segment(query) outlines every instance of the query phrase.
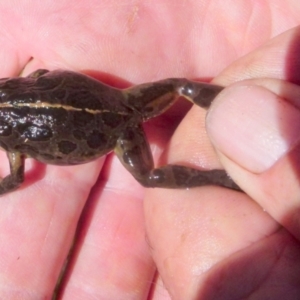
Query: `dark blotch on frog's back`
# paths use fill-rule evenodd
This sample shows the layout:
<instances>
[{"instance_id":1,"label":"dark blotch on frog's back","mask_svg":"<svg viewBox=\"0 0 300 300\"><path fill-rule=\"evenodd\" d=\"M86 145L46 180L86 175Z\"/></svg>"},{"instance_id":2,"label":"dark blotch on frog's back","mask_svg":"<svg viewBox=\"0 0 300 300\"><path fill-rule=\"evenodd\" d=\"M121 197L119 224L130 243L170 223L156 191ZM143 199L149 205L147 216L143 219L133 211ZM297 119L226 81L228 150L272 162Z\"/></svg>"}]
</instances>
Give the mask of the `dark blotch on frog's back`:
<instances>
[{"instance_id":1,"label":"dark blotch on frog's back","mask_svg":"<svg viewBox=\"0 0 300 300\"><path fill-rule=\"evenodd\" d=\"M109 136L103 133L98 130L93 130L87 137L87 142L88 146L92 149L96 149L100 148L104 145L108 145L109 143ZM112 146L116 143L114 143L110 146Z\"/></svg>"},{"instance_id":2,"label":"dark blotch on frog's back","mask_svg":"<svg viewBox=\"0 0 300 300\"><path fill-rule=\"evenodd\" d=\"M78 146L74 143L70 141L64 140L59 142L58 143L58 148L61 153L65 154L69 154L74 151L77 147Z\"/></svg>"}]
</instances>

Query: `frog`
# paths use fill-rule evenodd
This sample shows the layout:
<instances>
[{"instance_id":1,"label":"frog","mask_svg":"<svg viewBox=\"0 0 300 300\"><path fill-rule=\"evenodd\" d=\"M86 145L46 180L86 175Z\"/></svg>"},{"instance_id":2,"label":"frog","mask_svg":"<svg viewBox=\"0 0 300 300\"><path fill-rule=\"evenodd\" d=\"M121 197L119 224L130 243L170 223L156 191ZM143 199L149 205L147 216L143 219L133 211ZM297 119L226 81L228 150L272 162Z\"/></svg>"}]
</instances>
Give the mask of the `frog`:
<instances>
[{"instance_id":1,"label":"frog","mask_svg":"<svg viewBox=\"0 0 300 300\"><path fill-rule=\"evenodd\" d=\"M119 159L122 164L142 186L149 188L189 188L207 185L216 185L240 191L239 186L221 169L205 170L174 164L169 164L155 167L152 154L143 127L143 123L164 113L181 97L204 109L208 109L216 96L222 91L224 87L208 83L194 81L184 78L170 78L137 85L124 89L120 89L110 86L82 73L68 70L53 70L39 69L24 77L12 77L0 79L0 146L7 154L10 170L9 174L2 178L0 182L0 195L13 191L20 187L25 178L24 169L26 158L33 158L43 163L64 166L82 164L92 161L113 151Z\"/></svg>"}]
</instances>

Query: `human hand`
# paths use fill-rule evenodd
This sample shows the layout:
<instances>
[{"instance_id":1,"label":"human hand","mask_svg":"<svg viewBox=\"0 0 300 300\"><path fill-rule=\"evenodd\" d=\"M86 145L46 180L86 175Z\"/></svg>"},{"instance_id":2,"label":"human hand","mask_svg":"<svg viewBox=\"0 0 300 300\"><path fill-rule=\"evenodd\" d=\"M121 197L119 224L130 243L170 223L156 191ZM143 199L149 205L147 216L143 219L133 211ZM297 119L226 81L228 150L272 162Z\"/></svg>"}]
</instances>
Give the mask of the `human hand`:
<instances>
[{"instance_id":1,"label":"human hand","mask_svg":"<svg viewBox=\"0 0 300 300\"><path fill-rule=\"evenodd\" d=\"M299 185L299 169L300 89L299 64L300 26L275 38L263 46L238 60L226 69L214 80L216 84L229 85L214 101L206 119L207 132L216 149L221 162L234 180L248 195L212 187L183 191L169 191L149 190L146 196L145 205L146 227L153 256L164 284L174 299L282 299L298 299L300 291L299 272L300 268ZM189 113L197 120L196 107ZM182 135L188 135L181 126ZM187 125L184 120L182 126Z\"/></svg>"},{"instance_id":2,"label":"human hand","mask_svg":"<svg viewBox=\"0 0 300 300\"><path fill-rule=\"evenodd\" d=\"M211 229L204 231L215 239L204 239L201 223L206 220L217 220L227 237L233 223L220 223L218 217L223 215L225 209L243 235L243 224L257 222L264 225L267 233L278 227L270 217L259 210L257 205L245 195L214 187L208 187L186 191L148 190L145 202L145 215L149 239L155 261L153 262L145 235L143 208L144 189L138 185L112 155L106 161L100 177L97 181L104 159L85 165L67 168L34 164L30 169L30 161L27 162L26 180L22 188L1 198L1 232L2 282L1 297L31 299L50 297L62 265L71 245L77 223L92 187L96 184L90 195L79 225L79 232L75 241L74 252L63 283L61 298L83 299L91 296L104 299L143 298L150 293L156 270L156 264L171 295L185 299L194 293L193 287L202 292L201 283L193 281L200 270L206 270L219 260L210 260L199 246L205 244L210 254L216 242L221 243L219 235L213 237ZM157 4L124 2L109 3L89 0L41 3L0 1L1 25L1 44L0 59L2 63L0 77L16 75L23 69L24 76L37 68L63 68L79 70L98 70L125 78L133 84L173 76L212 78L227 65L275 35L299 23L299 19L290 17L300 6L284 3L285 10L277 11L274 1L256 11L248 2L228 4L224 2L193 4L166 2ZM215 168L219 166L205 133L202 129L205 113L198 109L190 112L173 137L165 159L171 162L184 162L199 166ZM150 139L159 145L153 150L158 158L172 132L172 124L163 118L153 124L159 129L148 128ZM221 258L245 246L244 241L236 232L228 245L227 251ZM163 295L161 280L157 280L152 298L157 299ZM245 207L252 220L242 222L236 215L243 215ZM171 238L175 235L184 239L185 244L181 247ZM190 225L192 246L183 234ZM190 223L194 219L199 236L195 236ZM170 258L174 257L174 249L184 255L175 255L179 268ZM170 215L175 209L183 213L174 219ZM172 277L173 270L182 277ZM173 110L177 117L182 111ZM233 10L239 18L232 17ZM185 257L189 258L190 265L186 263ZM271 24L279 24L270 30ZM243 205L237 206L243 198ZM226 205L220 207L220 201ZM3 154L2 161L7 161Z\"/></svg>"}]
</instances>

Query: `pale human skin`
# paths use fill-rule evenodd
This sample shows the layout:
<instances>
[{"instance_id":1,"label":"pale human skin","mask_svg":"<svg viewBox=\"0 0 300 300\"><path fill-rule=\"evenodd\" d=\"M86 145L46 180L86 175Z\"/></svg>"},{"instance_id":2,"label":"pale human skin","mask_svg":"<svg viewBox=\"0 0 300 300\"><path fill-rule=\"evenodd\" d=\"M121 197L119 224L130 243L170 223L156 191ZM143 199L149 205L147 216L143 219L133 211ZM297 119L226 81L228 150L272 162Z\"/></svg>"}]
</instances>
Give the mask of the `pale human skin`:
<instances>
[{"instance_id":1,"label":"pale human skin","mask_svg":"<svg viewBox=\"0 0 300 300\"><path fill-rule=\"evenodd\" d=\"M295 299L300 292L300 264L299 187L297 157L298 141L288 121L299 122L297 106L284 106L286 114L271 118L263 108L277 108L284 98L292 102L299 97L299 87L288 85L285 81L299 82L298 55L292 55L300 29L288 30L300 23L300 1L233 1L230 6L226 1L197 1L193 2L157 1L156 5L148 1L76 1L38 2L0 0L1 23L0 78L21 73L25 75L38 68L66 68L80 71L92 70L114 75L134 84L174 76L204 79L214 78L215 83L230 86L217 100L207 118L207 135L204 129L205 112L197 107L190 111L167 144L182 109L174 109L168 116L146 126L156 158L163 154L164 161L185 163L198 167L216 168L222 164L236 181L250 196L217 187L207 187L185 190L143 189L126 171L113 155L91 163L74 167L47 166L28 160L26 179L21 189L0 198L0 236L0 299L50 299L62 265L69 250L80 215L79 233L75 241L74 252L60 295L61 299L241 299L283 299ZM286 129L281 134L286 143L296 148L290 155L282 154L281 143L272 157L280 158L274 166L255 146L264 146L263 140L239 140L254 127L239 124L237 133L223 131L237 118L257 109L259 100L263 98L262 115L252 117L252 124L258 124L257 134L266 129L260 120L270 120L266 127ZM243 143L253 150L255 154L243 151ZM260 76L279 80L254 80ZM218 150L218 156L213 150L209 138ZM249 82L232 83L246 79L254 79ZM2 153L1 160L6 163L6 156ZM286 33L273 40L281 31ZM8 170L1 166L3 174ZM113 84L121 86L120 80Z\"/></svg>"}]
</instances>

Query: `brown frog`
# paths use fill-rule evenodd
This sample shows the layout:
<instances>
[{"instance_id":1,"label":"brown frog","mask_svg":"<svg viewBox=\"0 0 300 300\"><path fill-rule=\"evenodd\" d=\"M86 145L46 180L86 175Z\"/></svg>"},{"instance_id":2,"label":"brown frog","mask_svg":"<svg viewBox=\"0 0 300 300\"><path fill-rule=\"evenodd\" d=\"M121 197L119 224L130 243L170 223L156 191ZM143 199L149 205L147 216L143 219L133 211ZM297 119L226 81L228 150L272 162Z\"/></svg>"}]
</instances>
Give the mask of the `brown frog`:
<instances>
[{"instance_id":1,"label":"brown frog","mask_svg":"<svg viewBox=\"0 0 300 300\"><path fill-rule=\"evenodd\" d=\"M10 174L2 179L0 183L0 195L17 188L24 180L24 161L26 157L31 157L45 163L60 165L71 165L85 163L95 159L113 150L127 170L145 187L178 188L185 188L213 184L239 190L238 186L228 177L224 170L211 170L205 171L177 165L167 165L155 168L149 146L141 123L163 113L181 96L204 108L208 108L215 97L224 87L196 82L181 78L173 78L139 85L123 90L117 89L104 84L86 75L70 71L60 70L51 71L40 69L26 77L6 78L0 79L0 145L7 153L10 165Z\"/></svg>"}]
</instances>

